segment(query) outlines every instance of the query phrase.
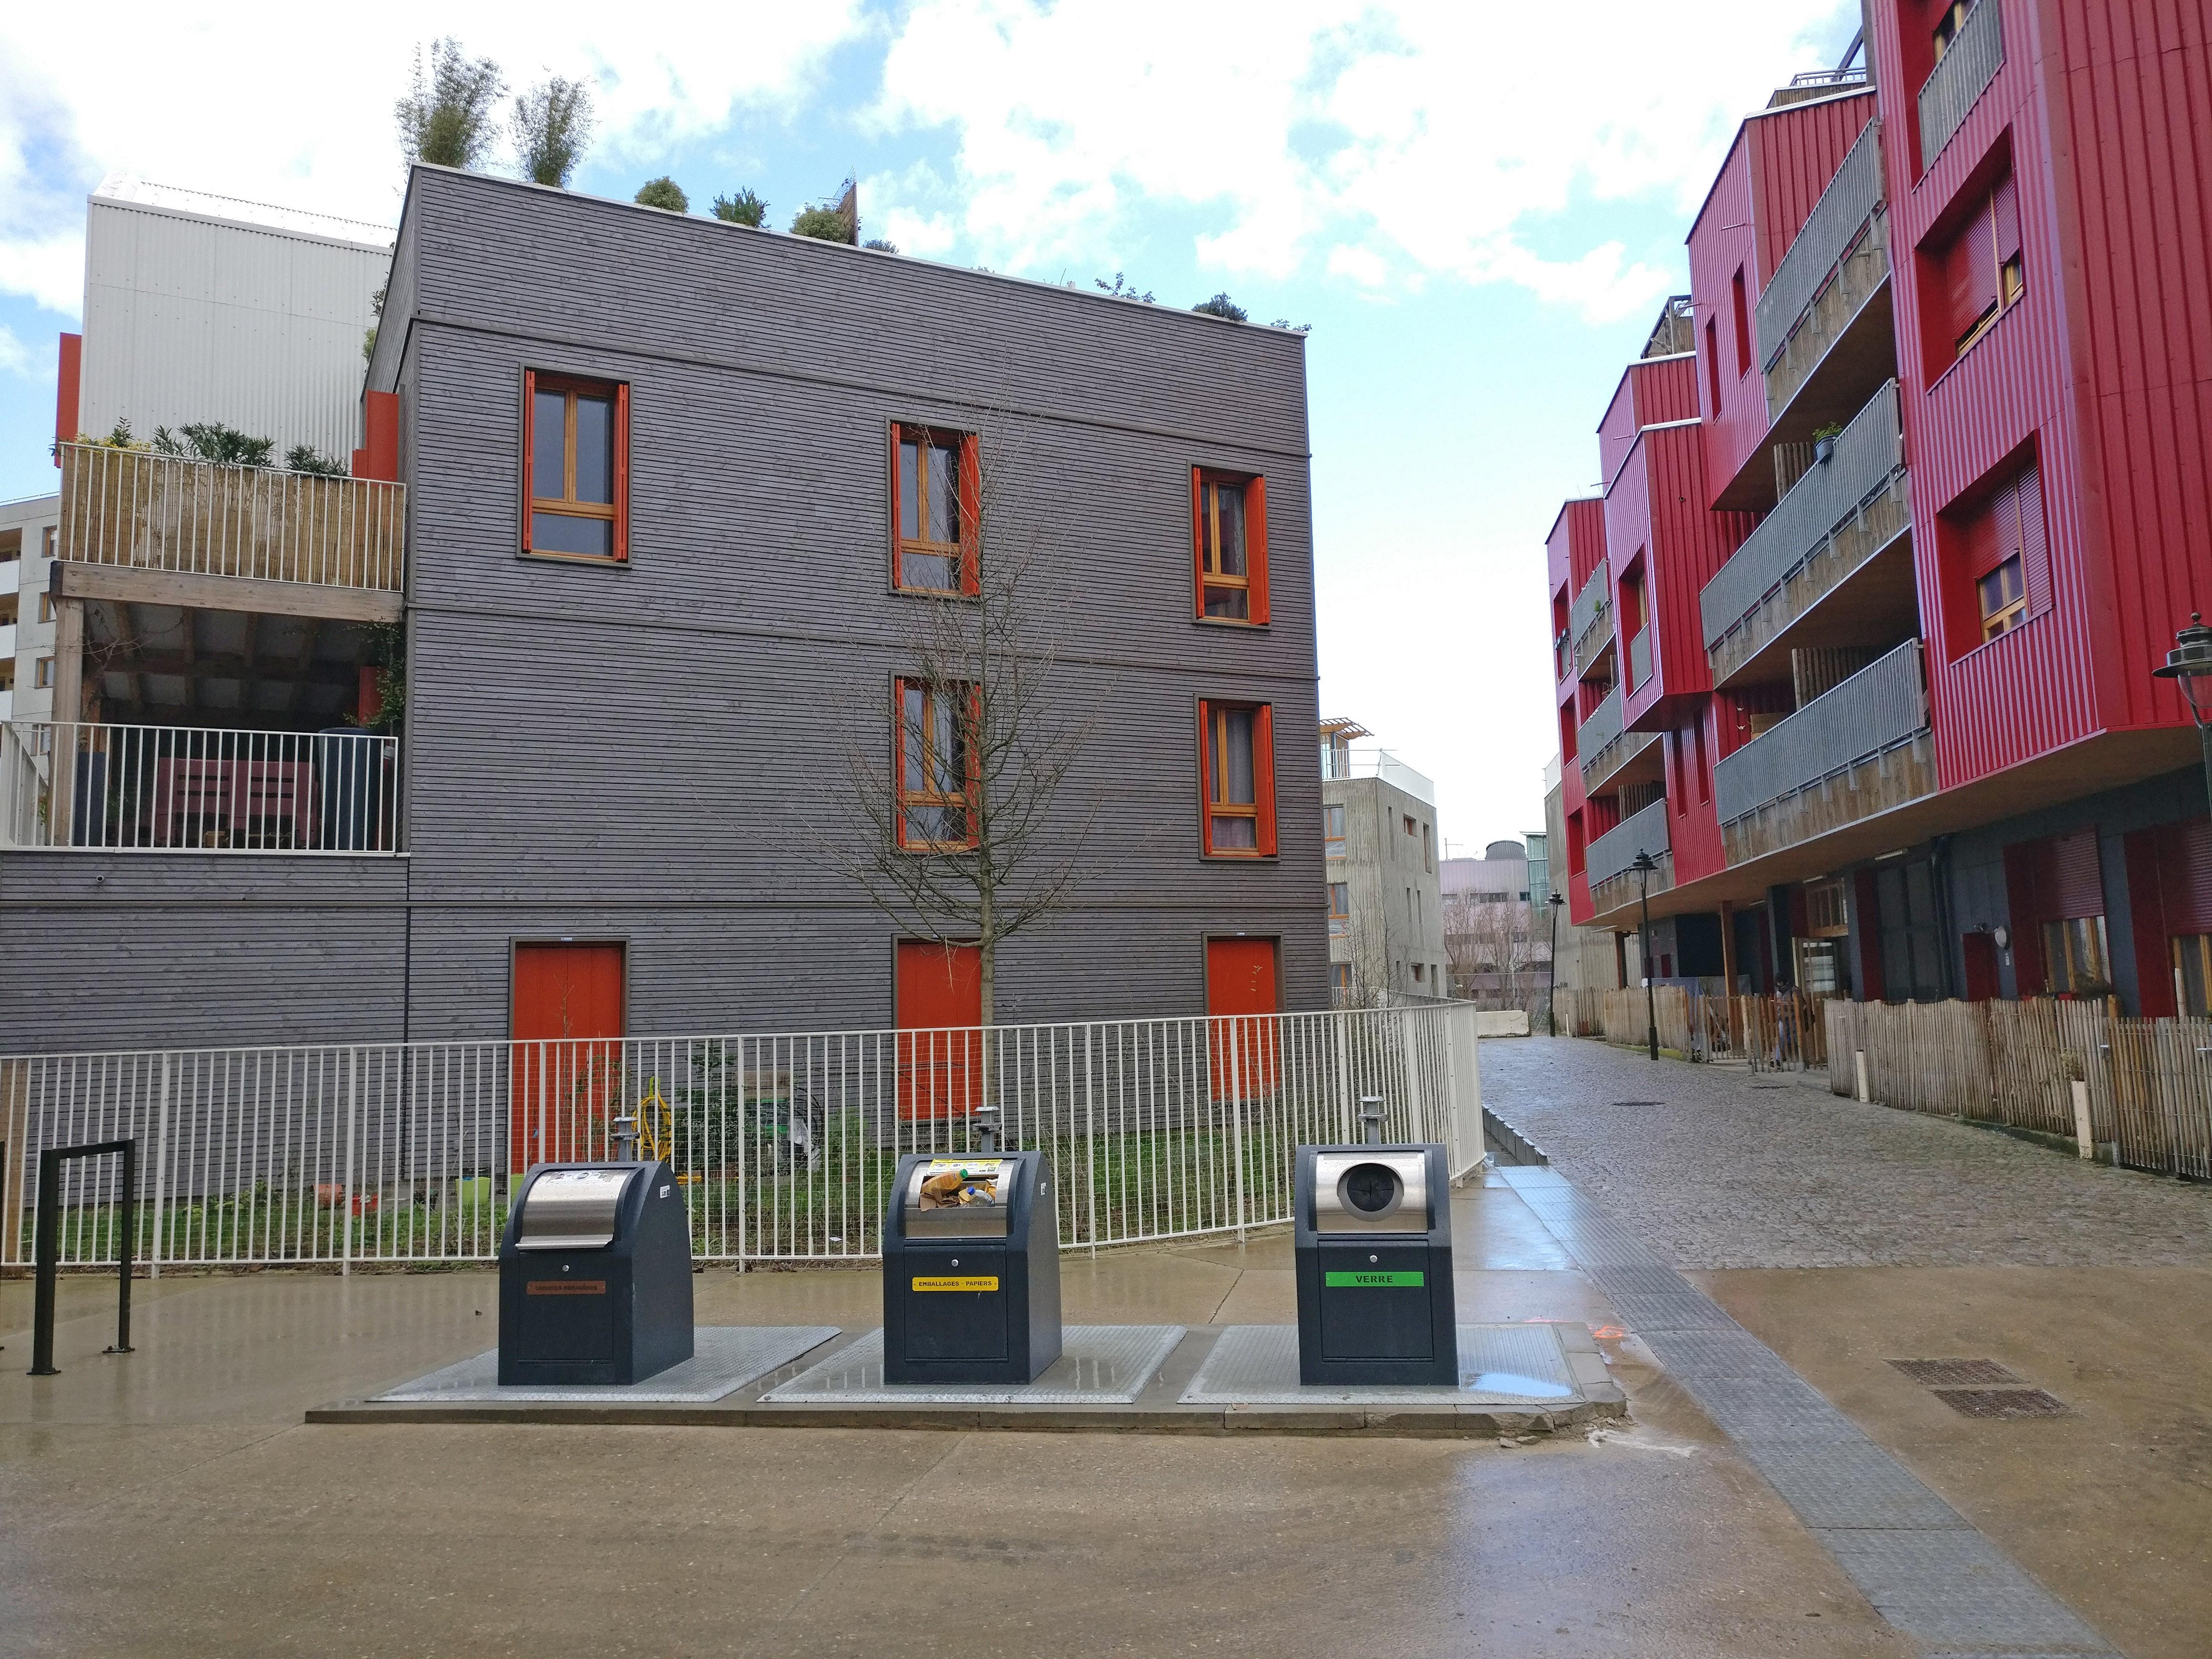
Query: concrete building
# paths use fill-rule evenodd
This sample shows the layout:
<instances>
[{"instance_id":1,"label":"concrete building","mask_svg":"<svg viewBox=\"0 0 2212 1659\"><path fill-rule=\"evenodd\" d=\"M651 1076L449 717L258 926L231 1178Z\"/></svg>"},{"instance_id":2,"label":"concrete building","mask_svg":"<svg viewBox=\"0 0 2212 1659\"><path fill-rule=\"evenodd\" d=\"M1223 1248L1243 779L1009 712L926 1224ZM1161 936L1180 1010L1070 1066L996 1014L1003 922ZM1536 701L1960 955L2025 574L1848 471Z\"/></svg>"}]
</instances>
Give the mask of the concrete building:
<instances>
[{"instance_id":1,"label":"concrete building","mask_svg":"<svg viewBox=\"0 0 2212 1659\"><path fill-rule=\"evenodd\" d=\"M1322 1007L1329 993L1319 778L1297 757L1317 716L1303 336L483 176L420 167L411 175L365 387L357 313L285 347L355 353L343 398L325 380L276 435L354 445L354 477L317 479L66 445L59 522L58 684L86 704L74 729L20 722L0 782L0 995L10 1046L83 1047L969 1024L979 1005L973 970L910 975L911 940L838 870L881 816L915 856L959 856L970 772L956 735L963 686L918 676L916 632L1028 556L1017 637L1051 667L1036 694L1049 716L1089 730L1048 823L1076 866L1068 903L999 951L998 1021ZM242 424L248 404L101 404L112 312L88 305L82 406L166 423L188 407ZM190 710L146 720L189 679ZM222 544L210 527L243 520L256 537Z\"/></svg>"},{"instance_id":2,"label":"concrete building","mask_svg":"<svg viewBox=\"0 0 2212 1659\"><path fill-rule=\"evenodd\" d=\"M1798 80L1746 119L1687 235L1691 291L1671 301L1598 423L1602 495L1565 502L1548 538L1568 893L1576 920L1629 936L1638 922L1637 855L1649 854L1654 976L1754 992L1784 987L1887 1000L2113 995L2128 1013L2212 1012L2212 835L2189 708L2156 669L2193 611L2208 609L2204 352L2139 351L2131 342L2201 339L2202 288L2170 275L2212 266L2212 226L2188 159L2203 153L2203 101L2183 90L2212 77L2212 46L2201 32L2170 37L2150 0L2088 8L1877 0L1838 70Z\"/></svg>"},{"instance_id":3,"label":"concrete building","mask_svg":"<svg viewBox=\"0 0 2212 1659\"><path fill-rule=\"evenodd\" d=\"M1522 840L1491 842L1480 857L1445 858L1440 866L1447 981L1452 994L1500 1006L1537 1007L1542 1003L1548 948L1543 890L1545 832L1536 831Z\"/></svg>"},{"instance_id":4,"label":"concrete building","mask_svg":"<svg viewBox=\"0 0 2212 1659\"><path fill-rule=\"evenodd\" d=\"M1328 886L1329 969L1333 997L1340 1005L1374 1003L1391 994L1435 997L1447 995L1443 902L1432 782L1388 750L1352 746L1367 730L1346 719L1321 722L1321 795Z\"/></svg>"},{"instance_id":5,"label":"concrete building","mask_svg":"<svg viewBox=\"0 0 2212 1659\"><path fill-rule=\"evenodd\" d=\"M54 611L47 585L59 498L47 495L0 502L0 720L47 718L52 707Z\"/></svg>"}]
</instances>

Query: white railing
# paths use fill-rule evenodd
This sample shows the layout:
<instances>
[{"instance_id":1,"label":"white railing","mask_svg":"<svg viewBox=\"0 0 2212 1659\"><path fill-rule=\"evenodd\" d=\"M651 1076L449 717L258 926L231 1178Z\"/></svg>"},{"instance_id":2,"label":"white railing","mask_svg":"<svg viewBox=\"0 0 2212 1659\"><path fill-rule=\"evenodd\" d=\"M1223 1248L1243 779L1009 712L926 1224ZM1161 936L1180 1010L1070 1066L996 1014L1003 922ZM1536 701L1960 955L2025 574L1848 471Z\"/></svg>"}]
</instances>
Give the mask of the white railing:
<instances>
[{"instance_id":1,"label":"white railing","mask_svg":"<svg viewBox=\"0 0 2212 1659\"><path fill-rule=\"evenodd\" d=\"M1400 761L1390 750L1376 749L1338 750L1331 748L1322 750L1322 775L1324 781L1376 777L1425 802L1434 803L1434 785L1429 777Z\"/></svg>"},{"instance_id":2,"label":"white railing","mask_svg":"<svg viewBox=\"0 0 2212 1659\"><path fill-rule=\"evenodd\" d=\"M41 721L11 721L0 726L0 848L22 850L390 854L398 850L398 748L397 738L347 727L312 733Z\"/></svg>"},{"instance_id":3,"label":"white railing","mask_svg":"<svg viewBox=\"0 0 2212 1659\"><path fill-rule=\"evenodd\" d=\"M227 576L398 592L404 591L404 488L399 483L229 465L94 445L63 444L58 451L62 470L58 556L65 561L191 574Z\"/></svg>"},{"instance_id":4,"label":"white railing","mask_svg":"<svg viewBox=\"0 0 2212 1659\"><path fill-rule=\"evenodd\" d=\"M0 1218L0 1261L27 1258L40 1149L135 1136L139 1148L138 1255L153 1264L422 1262L494 1259L512 1182L532 1163L606 1158L618 1114L638 1118L644 1154L669 1158L687 1191L695 1255L713 1261L861 1260L879 1254L882 1215L896 1159L905 1152L971 1152L975 1107L997 1108L1002 1146L1048 1152L1057 1173L1059 1236L1065 1249L1244 1231L1289 1219L1295 1146L1358 1139L1360 1098L1381 1097L1387 1139L1443 1143L1456 1176L1482 1158L1474 1018L1469 1004L1312 1013L949 1030L531 1042L501 1041L77 1054L0 1058L0 1133L10 1163L0 1186L15 1207ZM60 1197L64 1261L89 1266L117 1257L113 1160L68 1165Z\"/></svg>"}]
</instances>

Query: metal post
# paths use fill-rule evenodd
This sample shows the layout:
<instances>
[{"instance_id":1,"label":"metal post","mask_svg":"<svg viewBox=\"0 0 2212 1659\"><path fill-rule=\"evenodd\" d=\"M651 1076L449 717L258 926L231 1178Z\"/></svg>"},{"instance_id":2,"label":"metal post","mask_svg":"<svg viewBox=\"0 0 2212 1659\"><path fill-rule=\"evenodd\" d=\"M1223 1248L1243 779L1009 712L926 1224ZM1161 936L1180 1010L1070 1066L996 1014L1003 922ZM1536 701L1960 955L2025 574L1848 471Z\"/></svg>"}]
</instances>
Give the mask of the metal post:
<instances>
[{"instance_id":1,"label":"metal post","mask_svg":"<svg viewBox=\"0 0 2212 1659\"><path fill-rule=\"evenodd\" d=\"M165 1244L167 1144L169 1115L173 1055L165 1050L161 1057L161 1081L157 1103L156 1132L152 1176L153 1225L149 1252L149 1277L158 1279Z\"/></svg>"},{"instance_id":2,"label":"metal post","mask_svg":"<svg viewBox=\"0 0 2212 1659\"><path fill-rule=\"evenodd\" d=\"M1550 913L1550 946L1547 957L1547 1011L1548 1035L1557 1036L1556 1000L1556 949L1558 917L1562 902L1561 896L1554 889L1547 902Z\"/></svg>"},{"instance_id":3,"label":"metal post","mask_svg":"<svg viewBox=\"0 0 2212 1659\"><path fill-rule=\"evenodd\" d=\"M1364 1096L1361 1097L1359 1115L1362 1145L1380 1146L1382 1140L1383 1101L1381 1096Z\"/></svg>"},{"instance_id":4,"label":"metal post","mask_svg":"<svg viewBox=\"0 0 2212 1659\"><path fill-rule=\"evenodd\" d=\"M35 1206L34 1242L35 1276L33 1361L29 1376L49 1376L58 1374L52 1361L58 1250L58 1176L62 1161L60 1149L48 1149L40 1153L38 1192Z\"/></svg>"},{"instance_id":5,"label":"metal post","mask_svg":"<svg viewBox=\"0 0 2212 1659\"><path fill-rule=\"evenodd\" d=\"M1647 1000L1648 1046L1649 1059L1655 1063L1660 1055L1656 1022L1656 988L1653 983L1648 895L1648 876L1657 866L1646 851L1640 848L1634 866L1639 876L1639 895L1642 914L1640 934L1640 964Z\"/></svg>"},{"instance_id":6,"label":"metal post","mask_svg":"<svg viewBox=\"0 0 2212 1659\"><path fill-rule=\"evenodd\" d=\"M131 1284L135 1250L137 1169L136 1139L132 1138L123 1142L121 1186L119 1209L120 1237L118 1245L119 1271L118 1328L115 1343L104 1352L111 1354L132 1352L130 1328Z\"/></svg>"},{"instance_id":7,"label":"metal post","mask_svg":"<svg viewBox=\"0 0 2212 1659\"><path fill-rule=\"evenodd\" d=\"M345 1053L344 1079L347 1114L344 1142L343 1177L340 1184L337 1223L341 1237L342 1277L349 1277L352 1243L351 1213L356 1164L357 1104L355 1088L354 1050L349 1048Z\"/></svg>"}]
</instances>

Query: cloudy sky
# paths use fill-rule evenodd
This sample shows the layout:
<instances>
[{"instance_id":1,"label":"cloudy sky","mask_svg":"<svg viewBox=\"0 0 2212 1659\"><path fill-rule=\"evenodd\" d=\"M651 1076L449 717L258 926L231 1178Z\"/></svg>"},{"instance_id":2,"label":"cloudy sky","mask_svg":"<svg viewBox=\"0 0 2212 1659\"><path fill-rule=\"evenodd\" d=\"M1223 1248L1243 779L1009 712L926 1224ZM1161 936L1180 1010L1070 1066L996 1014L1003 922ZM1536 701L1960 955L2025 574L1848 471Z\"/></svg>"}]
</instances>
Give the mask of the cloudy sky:
<instances>
[{"instance_id":1,"label":"cloudy sky","mask_svg":"<svg viewBox=\"0 0 2212 1659\"><path fill-rule=\"evenodd\" d=\"M1441 830L1456 850L1540 826L1540 770L1556 747L1547 684L1541 540L1561 501L1595 481L1595 421L1667 294L1687 286L1680 239L1739 119L1796 70L1833 65L1857 21L1852 0L1705 0L1691 49L1683 22L1629 0L1578 5L1127 0L920 0L911 4L572 5L552 0L512 9L386 0L366 28L349 11L223 24L198 9L128 3L100 12L98 52L67 8L16 5L0 21L0 499L50 489L55 342L82 306L83 198L107 172L391 224L403 176L391 115L418 41L450 31L521 85L553 71L595 82L603 123L575 187L628 198L646 177L671 173L701 209L717 192L750 185L769 199L772 225L856 174L866 229L915 255L1054 280L1127 279L1177 306L1225 289L1258 319L1308 324L1324 713L1352 714L1438 783Z\"/></svg>"}]
</instances>

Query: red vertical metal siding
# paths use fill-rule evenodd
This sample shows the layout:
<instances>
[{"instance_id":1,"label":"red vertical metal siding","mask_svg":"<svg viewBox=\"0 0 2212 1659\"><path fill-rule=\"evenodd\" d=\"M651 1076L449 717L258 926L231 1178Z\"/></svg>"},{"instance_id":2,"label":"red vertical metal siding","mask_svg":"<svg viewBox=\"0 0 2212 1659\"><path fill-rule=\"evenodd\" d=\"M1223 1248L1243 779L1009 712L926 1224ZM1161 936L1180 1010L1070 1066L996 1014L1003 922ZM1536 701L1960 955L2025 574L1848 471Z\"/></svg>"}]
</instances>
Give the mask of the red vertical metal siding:
<instances>
[{"instance_id":1,"label":"red vertical metal siding","mask_svg":"<svg viewBox=\"0 0 2212 1659\"><path fill-rule=\"evenodd\" d=\"M1607 534L1617 585L1623 567L1639 547L1650 547L1653 672L1642 687L1623 692L1624 728L1663 730L1671 721L1667 702L1710 691L1711 684L1698 603L1701 589L1742 541L1756 521L1751 514L1711 512L1706 504L1702 428L1685 424L1643 431L1606 501Z\"/></svg>"},{"instance_id":2,"label":"red vertical metal siding","mask_svg":"<svg viewBox=\"0 0 2212 1659\"><path fill-rule=\"evenodd\" d=\"M1769 427L1756 348L1751 374L1738 377L1732 343L1733 276L1740 267L1747 272L1747 305L1754 309L1765 277L1757 252L1749 157L1752 121L1745 123L1686 239L1698 363L1693 378L1698 414L1705 423L1705 474L1712 493L1725 488L1761 446ZM1712 324L1719 353L1720 406L1713 408L1707 362L1708 324Z\"/></svg>"},{"instance_id":3,"label":"red vertical metal siding","mask_svg":"<svg viewBox=\"0 0 2212 1659\"><path fill-rule=\"evenodd\" d=\"M1750 198L1755 225L1757 289L1763 289L1875 112L1875 94L1869 92L1787 106L1747 121Z\"/></svg>"},{"instance_id":4,"label":"red vertical metal siding","mask_svg":"<svg viewBox=\"0 0 2212 1659\"><path fill-rule=\"evenodd\" d=\"M1715 707L1720 699L1708 696L1692 700L1680 720L1662 740L1669 747L1668 769L1671 848L1674 855L1675 883L1680 884L1719 874L1726 868L1724 848L1711 790L1698 762L1697 727L1704 727L1708 766L1715 751Z\"/></svg>"}]
</instances>

